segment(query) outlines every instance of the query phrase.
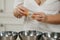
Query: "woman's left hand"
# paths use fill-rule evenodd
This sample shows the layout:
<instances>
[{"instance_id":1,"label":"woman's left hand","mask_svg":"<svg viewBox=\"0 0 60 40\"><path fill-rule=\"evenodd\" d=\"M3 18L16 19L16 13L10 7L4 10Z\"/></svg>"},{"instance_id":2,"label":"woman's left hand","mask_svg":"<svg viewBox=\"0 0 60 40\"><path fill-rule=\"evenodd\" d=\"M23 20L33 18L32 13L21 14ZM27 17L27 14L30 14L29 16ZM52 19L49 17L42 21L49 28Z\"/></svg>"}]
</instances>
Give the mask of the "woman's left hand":
<instances>
[{"instance_id":1,"label":"woman's left hand","mask_svg":"<svg viewBox=\"0 0 60 40\"><path fill-rule=\"evenodd\" d=\"M37 12L33 14L32 17L34 19L40 22L46 22L47 15L46 17L45 13L41 12Z\"/></svg>"}]
</instances>

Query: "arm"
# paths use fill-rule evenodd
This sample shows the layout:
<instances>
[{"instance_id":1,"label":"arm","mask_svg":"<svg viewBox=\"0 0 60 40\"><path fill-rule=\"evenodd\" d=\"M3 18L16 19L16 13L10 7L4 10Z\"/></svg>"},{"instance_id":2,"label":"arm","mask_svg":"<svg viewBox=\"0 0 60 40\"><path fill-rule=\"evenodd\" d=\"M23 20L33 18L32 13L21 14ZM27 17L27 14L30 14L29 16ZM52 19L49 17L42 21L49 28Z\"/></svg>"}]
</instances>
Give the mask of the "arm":
<instances>
[{"instance_id":1,"label":"arm","mask_svg":"<svg viewBox=\"0 0 60 40\"><path fill-rule=\"evenodd\" d=\"M59 1L58 5L57 9L58 7L58 14L54 15L48 15L47 18L47 23L56 24L60 24L60 1Z\"/></svg>"},{"instance_id":2,"label":"arm","mask_svg":"<svg viewBox=\"0 0 60 40\"><path fill-rule=\"evenodd\" d=\"M47 15L43 12L35 12L35 14L33 14L33 18L39 22L43 22L53 24L60 24L60 1L58 1L58 5L56 6L58 13L59 14L53 15Z\"/></svg>"},{"instance_id":3,"label":"arm","mask_svg":"<svg viewBox=\"0 0 60 40\"><path fill-rule=\"evenodd\" d=\"M56 24L60 24L60 14L55 14L57 15L48 15L47 18L47 22L46 20L47 23Z\"/></svg>"},{"instance_id":4,"label":"arm","mask_svg":"<svg viewBox=\"0 0 60 40\"><path fill-rule=\"evenodd\" d=\"M60 24L60 14L52 15L45 15L45 13L40 12L38 13L33 14L32 18L38 21L38 22L42 22L52 24Z\"/></svg>"}]
</instances>

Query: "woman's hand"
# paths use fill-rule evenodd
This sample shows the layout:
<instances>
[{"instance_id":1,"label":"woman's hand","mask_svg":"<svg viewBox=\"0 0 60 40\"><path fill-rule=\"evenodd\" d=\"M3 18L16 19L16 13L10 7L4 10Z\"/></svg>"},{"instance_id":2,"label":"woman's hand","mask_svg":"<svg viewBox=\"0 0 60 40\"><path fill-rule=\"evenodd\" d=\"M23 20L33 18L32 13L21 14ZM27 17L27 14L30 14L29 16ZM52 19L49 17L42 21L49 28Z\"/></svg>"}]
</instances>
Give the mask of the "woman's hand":
<instances>
[{"instance_id":1,"label":"woman's hand","mask_svg":"<svg viewBox=\"0 0 60 40\"><path fill-rule=\"evenodd\" d=\"M41 12L37 12L33 14L32 17L34 19L40 22L46 22L46 17L48 17L44 14L46 13Z\"/></svg>"},{"instance_id":2,"label":"woman's hand","mask_svg":"<svg viewBox=\"0 0 60 40\"><path fill-rule=\"evenodd\" d=\"M18 5L14 10L14 16L18 18L21 18L22 16L26 16L27 12L28 14L28 9L22 6L23 5Z\"/></svg>"}]
</instances>

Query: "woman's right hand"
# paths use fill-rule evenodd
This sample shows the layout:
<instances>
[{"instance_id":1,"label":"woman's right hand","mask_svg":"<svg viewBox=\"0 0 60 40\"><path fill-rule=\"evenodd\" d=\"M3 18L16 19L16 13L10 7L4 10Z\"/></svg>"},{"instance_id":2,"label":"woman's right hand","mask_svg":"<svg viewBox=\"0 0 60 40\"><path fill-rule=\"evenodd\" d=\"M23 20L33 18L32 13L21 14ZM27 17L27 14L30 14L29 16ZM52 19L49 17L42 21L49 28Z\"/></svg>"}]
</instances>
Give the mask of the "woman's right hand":
<instances>
[{"instance_id":1,"label":"woman's right hand","mask_svg":"<svg viewBox=\"0 0 60 40\"><path fill-rule=\"evenodd\" d=\"M28 9L22 6L23 5L18 5L14 10L14 16L18 18L20 18L25 15L25 17L28 12Z\"/></svg>"}]
</instances>

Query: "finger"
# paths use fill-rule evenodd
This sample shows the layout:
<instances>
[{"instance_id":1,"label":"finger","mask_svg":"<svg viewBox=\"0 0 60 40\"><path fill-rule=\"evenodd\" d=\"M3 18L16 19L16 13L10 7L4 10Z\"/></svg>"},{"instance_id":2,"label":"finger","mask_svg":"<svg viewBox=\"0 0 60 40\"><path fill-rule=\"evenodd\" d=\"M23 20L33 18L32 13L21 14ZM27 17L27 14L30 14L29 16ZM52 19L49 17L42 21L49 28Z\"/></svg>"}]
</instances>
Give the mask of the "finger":
<instances>
[{"instance_id":1,"label":"finger","mask_svg":"<svg viewBox=\"0 0 60 40\"><path fill-rule=\"evenodd\" d=\"M34 18L38 21L41 21L41 19L39 18Z\"/></svg>"},{"instance_id":2,"label":"finger","mask_svg":"<svg viewBox=\"0 0 60 40\"><path fill-rule=\"evenodd\" d=\"M44 18L46 16L42 14L37 14L39 15L35 15L40 18Z\"/></svg>"},{"instance_id":3,"label":"finger","mask_svg":"<svg viewBox=\"0 0 60 40\"><path fill-rule=\"evenodd\" d=\"M46 15L45 14L41 12L39 15L45 17Z\"/></svg>"},{"instance_id":4,"label":"finger","mask_svg":"<svg viewBox=\"0 0 60 40\"><path fill-rule=\"evenodd\" d=\"M19 14L21 13L17 10L14 11L14 16L18 18L18 16L21 17L22 15L23 14Z\"/></svg>"},{"instance_id":5,"label":"finger","mask_svg":"<svg viewBox=\"0 0 60 40\"><path fill-rule=\"evenodd\" d=\"M14 13L14 15L15 17L20 18L22 16L20 14L16 13Z\"/></svg>"},{"instance_id":6,"label":"finger","mask_svg":"<svg viewBox=\"0 0 60 40\"><path fill-rule=\"evenodd\" d=\"M24 12L25 10L20 7L18 7L20 10Z\"/></svg>"},{"instance_id":7,"label":"finger","mask_svg":"<svg viewBox=\"0 0 60 40\"><path fill-rule=\"evenodd\" d=\"M18 8L17 10L21 13L25 13L20 9Z\"/></svg>"},{"instance_id":8,"label":"finger","mask_svg":"<svg viewBox=\"0 0 60 40\"><path fill-rule=\"evenodd\" d=\"M28 14L28 9L26 9L26 8L22 6L23 7L20 6L19 8L22 12L23 10L23 12L26 17Z\"/></svg>"},{"instance_id":9,"label":"finger","mask_svg":"<svg viewBox=\"0 0 60 40\"><path fill-rule=\"evenodd\" d=\"M41 15L32 15L33 20L34 19L39 18L43 18L39 16Z\"/></svg>"},{"instance_id":10,"label":"finger","mask_svg":"<svg viewBox=\"0 0 60 40\"><path fill-rule=\"evenodd\" d=\"M36 15L35 18L42 18L44 17L40 15Z\"/></svg>"},{"instance_id":11,"label":"finger","mask_svg":"<svg viewBox=\"0 0 60 40\"><path fill-rule=\"evenodd\" d=\"M40 15L32 15L33 20L34 19Z\"/></svg>"},{"instance_id":12,"label":"finger","mask_svg":"<svg viewBox=\"0 0 60 40\"><path fill-rule=\"evenodd\" d=\"M45 20L42 18L37 18L36 20L40 22L43 22Z\"/></svg>"},{"instance_id":13,"label":"finger","mask_svg":"<svg viewBox=\"0 0 60 40\"><path fill-rule=\"evenodd\" d=\"M33 15L40 15L38 13L34 13Z\"/></svg>"},{"instance_id":14,"label":"finger","mask_svg":"<svg viewBox=\"0 0 60 40\"><path fill-rule=\"evenodd\" d=\"M21 18L23 16L20 15L18 16L17 17L17 18Z\"/></svg>"},{"instance_id":15,"label":"finger","mask_svg":"<svg viewBox=\"0 0 60 40\"><path fill-rule=\"evenodd\" d=\"M46 21L45 18L36 18L37 21L44 22Z\"/></svg>"},{"instance_id":16,"label":"finger","mask_svg":"<svg viewBox=\"0 0 60 40\"><path fill-rule=\"evenodd\" d=\"M19 9L17 9L17 13L21 14L19 15L24 15L24 12Z\"/></svg>"},{"instance_id":17,"label":"finger","mask_svg":"<svg viewBox=\"0 0 60 40\"><path fill-rule=\"evenodd\" d=\"M40 12L35 12L34 15L40 15Z\"/></svg>"},{"instance_id":18,"label":"finger","mask_svg":"<svg viewBox=\"0 0 60 40\"><path fill-rule=\"evenodd\" d=\"M24 15L18 10L17 9L16 14L20 15Z\"/></svg>"},{"instance_id":19,"label":"finger","mask_svg":"<svg viewBox=\"0 0 60 40\"><path fill-rule=\"evenodd\" d=\"M23 11L29 10L28 9L22 6L17 7L22 10Z\"/></svg>"}]
</instances>

